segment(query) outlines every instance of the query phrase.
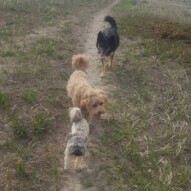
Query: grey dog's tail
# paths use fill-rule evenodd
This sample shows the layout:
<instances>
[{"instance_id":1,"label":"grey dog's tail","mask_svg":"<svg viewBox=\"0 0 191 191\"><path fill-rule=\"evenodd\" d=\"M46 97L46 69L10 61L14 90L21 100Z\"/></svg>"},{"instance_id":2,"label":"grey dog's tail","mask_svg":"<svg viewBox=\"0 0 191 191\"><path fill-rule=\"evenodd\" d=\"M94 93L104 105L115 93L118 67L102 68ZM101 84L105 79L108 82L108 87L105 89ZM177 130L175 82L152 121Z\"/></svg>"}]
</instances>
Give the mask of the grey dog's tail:
<instances>
[{"instance_id":1,"label":"grey dog's tail","mask_svg":"<svg viewBox=\"0 0 191 191\"><path fill-rule=\"evenodd\" d=\"M71 122L77 122L81 120L82 118L82 114L80 108L76 107L72 107L74 108L71 108L69 114L70 114L70 118Z\"/></svg>"},{"instance_id":2,"label":"grey dog's tail","mask_svg":"<svg viewBox=\"0 0 191 191\"><path fill-rule=\"evenodd\" d=\"M104 19L104 21L109 22L112 27L116 29L117 29L117 25L115 19L114 18L110 16L106 16Z\"/></svg>"}]
</instances>

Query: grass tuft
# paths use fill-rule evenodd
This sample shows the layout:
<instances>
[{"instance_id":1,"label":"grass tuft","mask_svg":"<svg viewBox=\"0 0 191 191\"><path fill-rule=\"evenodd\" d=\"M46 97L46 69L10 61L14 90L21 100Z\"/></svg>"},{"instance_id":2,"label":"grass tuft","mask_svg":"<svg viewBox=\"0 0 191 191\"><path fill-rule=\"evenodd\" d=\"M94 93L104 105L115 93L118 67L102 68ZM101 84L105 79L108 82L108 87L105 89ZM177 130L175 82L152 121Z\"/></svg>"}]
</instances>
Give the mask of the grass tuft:
<instances>
[{"instance_id":1,"label":"grass tuft","mask_svg":"<svg viewBox=\"0 0 191 191\"><path fill-rule=\"evenodd\" d=\"M54 46L50 45L49 47L39 48L34 48L33 51L35 54L42 55L44 54L48 56L52 56L54 54L55 50Z\"/></svg>"},{"instance_id":2,"label":"grass tuft","mask_svg":"<svg viewBox=\"0 0 191 191\"><path fill-rule=\"evenodd\" d=\"M27 91L25 92L21 95L21 96L26 103L32 103L37 100L37 98L35 92L31 91Z\"/></svg>"},{"instance_id":3,"label":"grass tuft","mask_svg":"<svg viewBox=\"0 0 191 191\"><path fill-rule=\"evenodd\" d=\"M25 169L26 165L24 161L22 160L18 161L18 163L16 165L16 173L18 176L22 176L25 175Z\"/></svg>"},{"instance_id":4,"label":"grass tuft","mask_svg":"<svg viewBox=\"0 0 191 191\"><path fill-rule=\"evenodd\" d=\"M8 95L4 93L0 93L0 107L3 109L7 109L8 103Z\"/></svg>"},{"instance_id":5,"label":"grass tuft","mask_svg":"<svg viewBox=\"0 0 191 191\"><path fill-rule=\"evenodd\" d=\"M43 113L40 113L36 114L36 115L33 121L32 122L33 130L34 134L40 134L45 131L47 130L48 124L48 119Z\"/></svg>"},{"instance_id":6,"label":"grass tuft","mask_svg":"<svg viewBox=\"0 0 191 191\"><path fill-rule=\"evenodd\" d=\"M12 122L15 136L18 138L26 138L27 134L27 131L25 127L16 119L15 118Z\"/></svg>"}]
</instances>

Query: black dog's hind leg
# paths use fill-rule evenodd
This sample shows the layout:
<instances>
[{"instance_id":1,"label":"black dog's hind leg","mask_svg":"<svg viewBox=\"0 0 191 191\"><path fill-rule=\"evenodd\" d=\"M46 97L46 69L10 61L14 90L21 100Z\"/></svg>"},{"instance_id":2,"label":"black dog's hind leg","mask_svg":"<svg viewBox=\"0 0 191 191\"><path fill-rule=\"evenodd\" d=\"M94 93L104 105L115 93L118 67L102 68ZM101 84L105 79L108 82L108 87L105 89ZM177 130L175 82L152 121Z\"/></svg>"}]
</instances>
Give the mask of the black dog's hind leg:
<instances>
[{"instance_id":1,"label":"black dog's hind leg","mask_svg":"<svg viewBox=\"0 0 191 191\"><path fill-rule=\"evenodd\" d=\"M109 66L108 64L109 68L112 68L114 55L114 52L112 52L109 57L110 57Z\"/></svg>"},{"instance_id":2,"label":"black dog's hind leg","mask_svg":"<svg viewBox=\"0 0 191 191\"><path fill-rule=\"evenodd\" d=\"M104 77L105 75L105 69L104 58L101 58L102 66L102 71L100 75L100 77Z\"/></svg>"}]
</instances>

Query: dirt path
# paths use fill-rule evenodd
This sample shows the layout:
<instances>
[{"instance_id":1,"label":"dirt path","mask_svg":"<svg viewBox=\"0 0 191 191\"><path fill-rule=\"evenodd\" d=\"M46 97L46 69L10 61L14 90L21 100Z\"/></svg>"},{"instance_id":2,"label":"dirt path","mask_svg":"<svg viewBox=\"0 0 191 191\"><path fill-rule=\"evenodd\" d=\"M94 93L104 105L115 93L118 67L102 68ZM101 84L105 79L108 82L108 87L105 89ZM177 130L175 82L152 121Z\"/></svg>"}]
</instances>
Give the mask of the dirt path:
<instances>
[{"instance_id":1,"label":"dirt path","mask_svg":"<svg viewBox=\"0 0 191 191\"><path fill-rule=\"evenodd\" d=\"M101 145L99 143L99 139L102 133L102 130L97 123L95 128L90 136L88 147L88 151L85 158L84 163L89 167L85 171L77 173L69 172L64 174L64 179L66 180L64 188L60 191L95 191L102 190L109 191L113 190L107 184L106 178L107 180L107 175L105 171L101 169L103 164L101 160L99 161L93 157L91 153L96 153ZM96 45L96 40L98 32L104 27L104 17L109 14L111 8L117 4L121 0L116 0L104 9L99 12L94 18L90 26L88 26L84 35L87 40L84 46L84 53L90 56L90 65L88 73L88 77L90 82L94 87L99 88L108 92L110 86L104 84L103 79L99 77L100 71L99 67L101 63L98 57Z\"/></svg>"}]
</instances>

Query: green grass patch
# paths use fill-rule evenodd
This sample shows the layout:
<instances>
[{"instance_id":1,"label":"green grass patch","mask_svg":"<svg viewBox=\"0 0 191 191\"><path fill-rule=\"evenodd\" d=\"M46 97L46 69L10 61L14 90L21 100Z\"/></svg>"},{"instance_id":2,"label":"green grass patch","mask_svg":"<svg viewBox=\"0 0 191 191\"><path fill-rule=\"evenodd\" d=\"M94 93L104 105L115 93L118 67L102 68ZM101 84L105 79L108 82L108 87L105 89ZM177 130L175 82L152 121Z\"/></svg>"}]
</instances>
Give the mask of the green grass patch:
<instances>
[{"instance_id":1,"label":"green grass patch","mask_svg":"<svg viewBox=\"0 0 191 191\"><path fill-rule=\"evenodd\" d=\"M41 55L53 56L53 55L55 51L55 49L53 45L49 45L48 47L40 48L33 48L33 52L36 54Z\"/></svg>"},{"instance_id":2,"label":"green grass patch","mask_svg":"<svg viewBox=\"0 0 191 191\"><path fill-rule=\"evenodd\" d=\"M0 93L0 107L3 109L7 109L8 105L8 100L9 102L8 95L4 93Z\"/></svg>"},{"instance_id":3,"label":"green grass patch","mask_svg":"<svg viewBox=\"0 0 191 191\"><path fill-rule=\"evenodd\" d=\"M37 134L41 134L41 133L46 131L48 127L48 118L42 113L37 113L32 122L33 130L34 134L39 135Z\"/></svg>"},{"instance_id":4,"label":"green grass patch","mask_svg":"<svg viewBox=\"0 0 191 191\"><path fill-rule=\"evenodd\" d=\"M14 119L12 122L13 127L15 136L18 138L26 138L27 134L27 133L26 126L25 128L23 124L21 124L21 123L18 119Z\"/></svg>"},{"instance_id":5,"label":"green grass patch","mask_svg":"<svg viewBox=\"0 0 191 191\"><path fill-rule=\"evenodd\" d=\"M20 176L25 175L25 169L26 165L24 161L22 160L20 160L16 165L16 174Z\"/></svg>"},{"instance_id":6,"label":"green grass patch","mask_svg":"<svg viewBox=\"0 0 191 191\"><path fill-rule=\"evenodd\" d=\"M27 91L25 92L21 95L21 96L26 103L32 103L37 100L37 97L35 92L31 91Z\"/></svg>"},{"instance_id":7,"label":"green grass patch","mask_svg":"<svg viewBox=\"0 0 191 191\"><path fill-rule=\"evenodd\" d=\"M15 52L11 51L3 51L5 52L1 52L0 55L3 57L10 57L15 56Z\"/></svg>"},{"instance_id":8,"label":"green grass patch","mask_svg":"<svg viewBox=\"0 0 191 191\"><path fill-rule=\"evenodd\" d=\"M59 51L63 49L62 48L63 45L61 41L58 41L54 39L48 38L43 38L45 37L38 39L34 44L32 48L32 52L35 54L43 56L58 57L62 56L60 54L59 56Z\"/></svg>"}]
</instances>

